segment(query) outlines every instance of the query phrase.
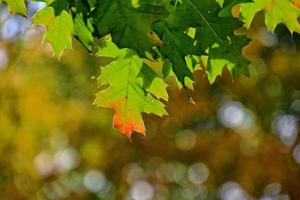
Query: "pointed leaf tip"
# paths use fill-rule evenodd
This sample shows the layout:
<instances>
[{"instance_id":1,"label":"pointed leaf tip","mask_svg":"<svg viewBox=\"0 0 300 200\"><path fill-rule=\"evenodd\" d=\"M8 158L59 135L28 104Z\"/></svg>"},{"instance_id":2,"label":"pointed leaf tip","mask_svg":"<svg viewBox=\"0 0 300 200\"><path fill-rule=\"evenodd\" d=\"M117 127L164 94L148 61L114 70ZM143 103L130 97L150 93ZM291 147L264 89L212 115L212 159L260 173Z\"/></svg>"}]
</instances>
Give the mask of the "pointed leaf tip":
<instances>
[{"instance_id":1,"label":"pointed leaf tip","mask_svg":"<svg viewBox=\"0 0 300 200\"><path fill-rule=\"evenodd\" d=\"M105 49L101 49L102 53L114 51L113 55L117 55L116 60L112 61L110 64L103 68L101 74L98 79L100 87L104 85L109 85L96 94L95 104L98 106L114 110L113 124L121 133L131 139L132 132L136 132L145 135L145 128L142 116L142 113L152 113L161 116L166 114L163 103L159 101L159 97L166 97L163 99L167 99L166 90L167 85L162 83L158 80L161 78L154 73L148 66L143 63L143 59L139 57L135 51L128 49L120 49L114 45L106 45Z\"/></svg>"},{"instance_id":2,"label":"pointed leaf tip","mask_svg":"<svg viewBox=\"0 0 300 200\"><path fill-rule=\"evenodd\" d=\"M133 122L127 121L125 124L120 118L119 120L118 115L115 114L113 118L113 122L114 128L118 129L124 135L129 138L131 138L133 132L136 132L140 134L145 135L145 127L143 121L139 122Z\"/></svg>"}]
</instances>

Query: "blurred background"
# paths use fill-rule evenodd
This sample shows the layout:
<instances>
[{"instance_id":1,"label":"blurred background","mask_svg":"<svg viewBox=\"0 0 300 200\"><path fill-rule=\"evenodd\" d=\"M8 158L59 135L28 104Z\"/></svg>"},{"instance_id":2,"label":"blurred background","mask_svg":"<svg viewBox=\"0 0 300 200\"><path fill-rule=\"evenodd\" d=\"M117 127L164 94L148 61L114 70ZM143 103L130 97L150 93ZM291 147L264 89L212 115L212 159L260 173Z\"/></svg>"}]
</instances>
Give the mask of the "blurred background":
<instances>
[{"instance_id":1,"label":"blurred background","mask_svg":"<svg viewBox=\"0 0 300 200\"><path fill-rule=\"evenodd\" d=\"M194 91L189 91L196 104L190 104L185 93L179 90L172 78L168 79L170 102L166 104L169 116L162 118L144 114L147 136L133 135L132 142L112 128L112 112L92 105L97 90L95 77L99 76L101 61L90 55L74 39L74 49L65 51L61 62L52 56L51 46L45 44L41 45L43 28L30 26L30 19L36 11L45 5L40 2L28 2L28 18L9 14L5 5L0 4L0 200L120 200L212 200L216 199L231 200L246 200L250 199L271 200L279 200L300 199L300 140L298 136L300 111L300 68L299 35L292 36L284 27L278 27L275 33L270 33L264 28L263 15L258 15L251 29L245 32L253 40L244 52L252 62L250 69L251 78L239 77L237 81L232 81L227 70L213 85L209 84L203 72L199 71L195 73L197 79Z\"/></svg>"}]
</instances>

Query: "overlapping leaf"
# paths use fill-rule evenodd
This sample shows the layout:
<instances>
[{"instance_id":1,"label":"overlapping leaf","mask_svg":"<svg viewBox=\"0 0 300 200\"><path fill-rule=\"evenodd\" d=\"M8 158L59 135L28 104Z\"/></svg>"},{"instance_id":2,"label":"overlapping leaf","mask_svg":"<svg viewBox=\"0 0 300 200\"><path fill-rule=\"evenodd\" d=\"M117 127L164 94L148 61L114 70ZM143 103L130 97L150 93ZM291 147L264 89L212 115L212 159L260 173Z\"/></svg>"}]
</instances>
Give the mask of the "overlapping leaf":
<instances>
[{"instance_id":1,"label":"overlapping leaf","mask_svg":"<svg viewBox=\"0 0 300 200\"><path fill-rule=\"evenodd\" d=\"M298 20L299 15L300 17L300 9L293 4L290 0L254 0L253 2L241 4L241 14L246 27L250 27L252 21L255 15L260 11L264 11L265 15L265 23L267 27L270 31L274 31L277 25L282 23L292 32L296 32L300 33L300 26Z\"/></svg>"},{"instance_id":2,"label":"overlapping leaf","mask_svg":"<svg viewBox=\"0 0 300 200\"><path fill-rule=\"evenodd\" d=\"M209 82L213 83L217 77L222 74L223 68L226 67L232 75L235 80L238 74L242 74L247 76L249 75L248 66L251 63L243 56L242 51L243 47L247 45L250 40L243 36L232 36L229 41L225 41L221 43L215 43L209 50L208 58L207 63L206 72Z\"/></svg>"},{"instance_id":3,"label":"overlapping leaf","mask_svg":"<svg viewBox=\"0 0 300 200\"><path fill-rule=\"evenodd\" d=\"M228 35L231 35L235 29L242 25L238 20L231 17L221 17L217 15L222 9L215 1L207 0L182 0L182 3L176 7L174 13L166 20L171 28L176 27L180 27L184 28L193 27L197 28L197 32L200 36L198 39L202 46L208 46L216 41L222 41L226 39Z\"/></svg>"},{"instance_id":4,"label":"overlapping leaf","mask_svg":"<svg viewBox=\"0 0 300 200\"><path fill-rule=\"evenodd\" d=\"M212 84L226 66L234 78L239 74L248 75L248 68L249 61L242 55L242 49L250 41L244 36L235 36L234 31L245 23L248 28L257 12L264 11L266 27L273 32L278 24L285 24L291 32L300 32L300 26L298 22L300 11L290 0L145 0L78 0L74 1L62 0L42 0L47 3L47 7L38 12L32 23L46 25L47 29L44 40L52 44L55 55L60 58L64 49L71 48L72 34L91 52L99 47L102 36L111 35L112 42L107 42L105 48L100 50L99 56L113 57L113 61L103 69L99 79L99 84L102 89L97 95L95 103L99 106L115 110L114 121L114 126L130 138L132 131L144 133L145 129L141 113L152 113L160 116L166 114L164 106L158 99L167 100L166 85L162 79L149 67L142 62L147 58L153 62L158 58L164 62L162 74L166 77L170 74L175 74L177 80L183 88L192 87L194 70L199 64L200 57L207 57L205 69L208 79ZM0 0L6 3L11 11L25 15L26 11L25 0ZM242 22L231 16L232 8L240 3Z\"/></svg>"},{"instance_id":5,"label":"overlapping leaf","mask_svg":"<svg viewBox=\"0 0 300 200\"><path fill-rule=\"evenodd\" d=\"M34 16L33 21L33 25L42 25L46 26L47 30L44 37L44 41L48 42L52 45L54 53L58 58L60 58L64 50L68 48L72 48L72 35L74 27L73 22L71 15L67 12L68 4L65 0L58 0L60 1L55 1L47 7L41 10Z\"/></svg>"},{"instance_id":6,"label":"overlapping leaf","mask_svg":"<svg viewBox=\"0 0 300 200\"><path fill-rule=\"evenodd\" d=\"M106 47L99 52L98 56L107 56L116 58L111 63L102 69L102 72L98 79L99 85L106 88L97 93L95 101L96 106L113 109L115 113L113 121L115 128L119 129L122 133L128 137L131 137L132 132L135 131L142 134L145 134L145 128L142 116L142 112L147 113L152 113L161 116L166 114L163 103L159 102L159 98L167 100L168 96L166 90L166 85L161 78L158 77L153 70L144 64L142 59L137 54L135 51L128 49L119 49L111 42L107 42Z\"/></svg>"},{"instance_id":7,"label":"overlapping leaf","mask_svg":"<svg viewBox=\"0 0 300 200\"><path fill-rule=\"evenodd\" d=\"M94 3L95 5L96 1L90 1L87 3L84 1L75 1L71 6L72 14L73 12L74 28L74 34L77 39L83 44L86 49L91 52L95 47L95 42L93 34L94 34L95 28L93 27L92 20L90 16L91 12L91 9L94 8Z\"/></svg>"},{"instance_id":8,"label":"overlapping leaf","mask_svg":"<svg viewBox=\"0 0 300 200\"><path fill-rule=\"evenodd\" d=\"M185 87L185 78L189 78L190 80L194 80L192 71L188 67L185 61L185 57L189 55L200 55L204 52L198 46L194 44L194 40L182 31L175 32L168 28L168 24L162 22L155 24L154 28L161 38L164 44L160 49L161 54L171 62L173 67L173 70L179 82Z\"/></svg>"},{"instance_id":9,"label":"overlapping leaf","mask_svg":"<svg viewBox=\"0 0 300 200\"><path fill-rule=\"evenodd\" d=\"M151 26L153 22L163 19L167 14L167 13L163 5L160 1L148 0L139 0L137 4L133 4L131 0L100 0L96 6L94 11L94 15L93 19L96 26L100 34L100 36L104 36L111 33L113 41L120 47L123 48L123 47L130 48L135 50L141 55L145 55L145 51L151 51L151 48L155 45L162 45L160 40L155 33L151 30Z\"/></svg>"},{"instance_id":10,"label":"overlapping leaf","mask_svg":"<svg viewBox=\"0 0 300 200\"><path fill-rule=\"evenodd\" d=\"M181 3L177 3L170 11L171 14L161 23L155 26L155 30L162 39L164 45L160 47L161 54L171 62L173 66L173 70L179 80L184 86L186 77L193 81L193 75L191 69L186 65L185 58L186 56L197 55L203 55L206 49L211 55L215 49L211 51L208 49L215 47L216 45L220 48L228 49L232 48L234 52L238 51L240 52L242 47L233 45L228 38L233 37L234 30L243 24L237 20L231 17L218 16L222 8L219 4L228 6L236 4L238 1L230 2L226 1L196 0L182 0ZM230 59L225 62L232 63L232 67L234 68L241 64L245 64L245 66L238 66L241 68L247 68L249 63L245 62L233 63L237 60ZM210 81L214 80L219 74L213 72L217 72L219 70L212 70L207 74L210 74ZM191 26L196 30L194 36L187 36L187 33ZM219 55L221 59L226 60L226 57L219 54L213 54L215 60ZM219 68L223 68L225 65L218 66L210 65L208 69ZM231 70L239 72L239 70Z\"/></svg>"}]
</instances>

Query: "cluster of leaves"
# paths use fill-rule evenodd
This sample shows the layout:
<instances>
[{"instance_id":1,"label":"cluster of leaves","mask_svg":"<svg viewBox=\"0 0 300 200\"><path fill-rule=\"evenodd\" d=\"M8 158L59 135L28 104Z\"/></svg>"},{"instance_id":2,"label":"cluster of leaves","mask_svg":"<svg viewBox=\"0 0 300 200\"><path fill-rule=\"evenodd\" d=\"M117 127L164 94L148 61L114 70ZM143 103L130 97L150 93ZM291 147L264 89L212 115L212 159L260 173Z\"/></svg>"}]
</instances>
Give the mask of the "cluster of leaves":
<instances>
[{"instance_id":1,"label":"cluster of leaves","mask_svg":"<svg viewBox=\"0 0 300 200\"><path fill-rule=\"evenodd\" d=\"M202 64L208 79L212 84L226 66L235 79L239 73L248 76L248 68L249 62L242 54L242 50L249 42L248 38L234 34L235 29L243 26L249 27L256 13L263 11L265 15L265 24L270 31L274 31L277 25L283 23L292 32L300 32L300 26L297 19L300 14L297 1L283 0L148 0L45 0L47 6L36 14L33 19L33 24L48 27L43 40L52 44L55 55L60 58L64 49L72 47L72 36L74 36L83 44L85 48L96 56L111 58L111 62L103 68L102 72L98 79L101 90L96 97L95 104L102 107L109 108L115 110L114 126L130 138L132 131L144 134L145 130L141 112L155 114L160 116L166 114L163 103L159 100L168 101L165 79L169 76L175 76L179 85L185 89L192 86L194 80L193 73ZM26 14L26 8L23 0L1 0L7 3L10 11ZM239 16L233 17L232 12L233 7L240 7Z\"/></svg>"}]
</instances>

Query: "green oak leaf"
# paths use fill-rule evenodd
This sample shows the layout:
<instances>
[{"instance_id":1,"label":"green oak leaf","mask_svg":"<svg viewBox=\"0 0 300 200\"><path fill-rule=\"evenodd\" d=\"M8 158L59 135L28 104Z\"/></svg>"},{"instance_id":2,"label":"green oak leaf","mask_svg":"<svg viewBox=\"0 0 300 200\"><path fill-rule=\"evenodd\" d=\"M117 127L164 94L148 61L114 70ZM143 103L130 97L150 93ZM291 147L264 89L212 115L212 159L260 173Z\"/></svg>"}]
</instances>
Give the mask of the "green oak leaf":
<instances>
[{"instance_id":1,"label":"green oak leaf","mask_svg":"<svg viewBox=\"0 0 300 200\"><path fill-rule=\"evenodd\" d=\"M234 80L239 73L249 77L248 67L250 63L242 54L242 48L248 44L250 40L244 36L232 36L229 41L225 41L221 43L217 43L212 46L209 50L206 71L207 76L210 83L213 83L218 76L222 74L223 69L225 65L232 75Z\"/></svg>"},{"instance_id":2,"label":"green oak leaf","mask_svg":"<svg viewBox=\"0 0 300 200\"><path fill-rule=\"evenodd\" d=\"M167 58L163 64L162 71L164 79L165 78L174 76L177 84L177 85L180 89L184 88L184 89L188 88L192 90L194 89L194 85L195 81L194 78L184 77L184 86L178 79L174 71L174 69L172 64ZM193 72L199 69L200 65L199 66L200 57L196 56L187 56L186 55L185 60L186 65L190 72Z\"/></svg>"},{"instance_id":3,"label":"green oak leaf","mask_svg":"<svg viewBox=\"0 0 300 200\"><path fill-rule=\"evenodd\" d=\"M71 10L73 14L74 26L74 34L76 38L80 41L89 52L93 52L91 51L97 52L97 46L95 42L94 37L93 35L95 30L92 24L92 19L91 21L90 14L91 6L94 6L88 4L84 1L75 1L71 6Z\"/></svg>"},{"instance_id":4,"label":"green oak leaf","mask_svg":"<svg viewBox=\"0 0 300 200\"><path fill-rule=\"evenodd\" d=\"M91 52L94 44L94 39L90 29L89 29L84 20L83 15L82 13L78 13L75 17L74 20L74 33L78 38L81 43Z\"/></svg>"},{"instance_id":5,"label":"green oak leaf","mask_svg":"<svg viewBox=\"0 0 300 200\"><path fill-rule=\"evenodd\" d=\"M183 32L176 32L171 30L165 22L160 22L153 25L154 29L157 33L162 39L164 45L160 48L160 52L162 56L170 61L172 65L172 70L175 74L179 82L185 87L187 79L194 81L193 72L187 65L186 60L185 62L185 57L189 55L201 55L205 52L199 48L193 39Z\"/></svg>"},{"instance_id":6,"label":"green oak leaf","mask_svg":"<svg viewBox=\"0 0 300 200\"><path fill-rule=\"evenodd\" d=\"M55 9L53 7L49 6L41 10L34 16L33 20L33 24L36 25L42 25L46 26L47 30L44 37L44 41L48 42L52 45L55 56L60 59L61 56L64 50L68 48L72 48L72 35L74 27L72 18L70 14L65 10L62 10L56 17L55 13Z\"/></svg>"},{"instance_id":7,"label":"green oak leaf","mask_svg":"<svg viewBox=\"0 0 300 200\"><path fill-rule=\"evenodd\" d=\"M300 17L300 9L295 6L291 1L287 0L254 0L253 2L247 3L241 3L241 15L246 27L249 28L254 17L259 11L264 11L265 15L265 23L268 30L273 32L278 24L284 24L288 28L290 32L296 32L300 33L300 26L298 20L299 15Z\"/></svg>"},{"instance_id":8,"label":"green oak leaf","mask_svg":"<svg viewBox=\"0 0 300 200\"><path fill-rule=\"evenodd\" d=\"M228 39L228 37L234 37L234 30L242 25L242 23L230 16L223 17L218 15L222 9L221 4L227 6L229 1L196 0L182 0L169 10L170 14L164 21L164 23L160 22L160 28L155 28L155 30L162 39L164 45L159 48L163 57L168 59L173 66L172 69L180 83L185 87L186 85L186 79L193 80L193 68L199 63L193 64L192 69L186 65L185 57L194 55L198 56L205 55L204 50L210 49L215 44L227 44L228 48L231 44ZM195 33L188 36L183 33L188 33L192 26Z\"/></svg>"},{"instance_id":9,"label":"green oak leaf","mask_svg":"<svg viewBox=\"0 0 300 200\"><path fill-rule=\"evenodd\" d=\"M1 2L5 2L7 5L10 12L14 14L17 13L25 16L26 14L26 7L25 0L0 0L0 4Z\"/></svg>"},{"instance_id":10,"label":"green oak leaf","mask_svg":"<svg viewBox=\"0 0 300 200\"><path fill-rule=\"evenodd\" d=\"M221 41L226 40L227 36L232 34L235 29L242 25L238 20L231 17L221 17L217 15L222 9L216 1L208 0L181 0L182 3L178 5L175 9L166 20L167 23L171 29L176 29L180 28L180 26L184 29L191 27L197 28L197 33L201 37L197 38L203 47L212 44L216 41Z\"/></svg>"},{"instance_id":11,"label":"green oak leaf","mask_svg":"<svg viewBox=\"0 0 300 200\"><path fill-rule=\"evenodd\" d=\"M141 0L136 4L130 0L100 0L98 4L95 5L93 20L94 23L99 32L100 36L104 36L108 34L111 34L113 42L115 42L119 47L124 48L124 47L129 48L136 50L139 54L144 56L146 51L150 52L152 47L155 45L162 45L160 40L155 33L151 30L151 26L153 22L161 20L168 14L160 0L156 1L152 0Z\"/></svg>"},{"instance_id":12,"label":"green oak leaf","mask_svg":"<svg viewBox=\"0 0 300 200\"><path fill-rule=\"evenodd\" d=\"M113 42L106 42L106 47L100 50L98 56L113 57L114 59L110 64L103 68L101 74L98 79L99 86L105 88L96 94L95 104L101 107L113 109L115 113L114 116L114 127L120 130L126 137L131 137L132 132L135 131L142 134L145 134L145 128L141 113L155 114L159 116L165 115L167 114L164 108L164 104L159 101L159 98L167 100L168 96L166 90L167 85L161 78L157 76L155 72L149 67L143 63L143 59L140 58L135 51L128 49L119 49Z\"/></svg>"}]
</instances>

